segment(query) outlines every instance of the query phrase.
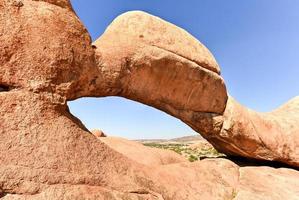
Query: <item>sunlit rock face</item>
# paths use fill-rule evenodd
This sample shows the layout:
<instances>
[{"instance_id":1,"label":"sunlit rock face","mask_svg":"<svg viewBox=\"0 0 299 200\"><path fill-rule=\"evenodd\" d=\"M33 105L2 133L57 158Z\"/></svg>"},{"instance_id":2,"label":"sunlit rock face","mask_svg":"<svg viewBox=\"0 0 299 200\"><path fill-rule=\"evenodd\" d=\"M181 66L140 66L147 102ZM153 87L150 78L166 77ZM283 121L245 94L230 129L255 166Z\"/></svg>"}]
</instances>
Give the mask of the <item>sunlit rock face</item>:
<instances>
[{"instance_id":1,"label":"sunlit rock face","mask_svg":"<svg viewBox=\"0 0 299 200\"><path fill-rule=\"evenodd\" d=\"M68 1L56 1L52 0L47 3L43 1L22 0L6 0L0 2L0 34L0 42L1 46L0 53L0 84L3 84L21 89L29 90L35 93L42 93L46 96L58 95L62 98L67 98L69 99L81 96L84 90L81 86L91 83L88 75L98 73L94 63L94 52L91 46L91 40L86 30L73 12L69 8L71 7Z\"/></svg>"},{"instance_id":2,"label":"sunlit rock face","mask_svg":"<svg viewBox=\"0 0 299 200\"><path fill-rule=\"evenodd\" d=\"M36 1L32 0L1 0L0 5L0 188L0 198L7 199L163 199L171 200L194 199L247 199L252 195L257 199L263 199L264 195L272 195L273 199L295 199L298 195L298 172L290 169L275 169L268 167L241 167L226 159L212 159L192 163L186 162L177 155L151 151L147 148L139 145L129 145L132 150L122 151L107 142L102 142L89 132L80 121L70 114L65 101L85 96L99 97L113 95L117 95L139 101L162 110L180 119L205 136L218 149L231 153L255 158L277 160L297 166L298 158L296 137L298 124L296 110L296 99L285 106L269 115L257 114L240 106L227 96L224 82L220 76L219 67L210 52L187 32L158 18L139 12L126 13L115 20L99 40L92 46L89 35L73 11L69 1L59 0ZM132 155L131 151L144 152L151 158L145 163L138 161L147 155L141 154ZM268 152L261 151L251 151L250 146L261 150L273 148ZM255 124L257 132L250 132L250 123ZM260 133L259 140L252 140L256 133ZM264 137L267 130L274 137ZM280 148L275 149L268 144L277 144ZM278 194L271 194L274 186ZM125 145L125 141L115 141ZM260 183L253 184L258 178Z\"/></svg>"},{"instance_id":3,"label":"sunlit rock face","mask_svg":"<svg viewBox=\"0 0 299 200\"><path fill-rule=\"evenodd\" d=\"M226 104L227 96L226 90L223 79L219 76L220 71L219 67L214 58L205 46L204 46L187 32L173 25L158 18L142 12L136 11L126 13L115 19L100 38L94 43L99 67L107 80L109 80L111 89L117 95L140 101L146 104L152 105L179 117L178 110L186 111L215 113L219 114L223 113Z\"/></svg>"}]
</instances>

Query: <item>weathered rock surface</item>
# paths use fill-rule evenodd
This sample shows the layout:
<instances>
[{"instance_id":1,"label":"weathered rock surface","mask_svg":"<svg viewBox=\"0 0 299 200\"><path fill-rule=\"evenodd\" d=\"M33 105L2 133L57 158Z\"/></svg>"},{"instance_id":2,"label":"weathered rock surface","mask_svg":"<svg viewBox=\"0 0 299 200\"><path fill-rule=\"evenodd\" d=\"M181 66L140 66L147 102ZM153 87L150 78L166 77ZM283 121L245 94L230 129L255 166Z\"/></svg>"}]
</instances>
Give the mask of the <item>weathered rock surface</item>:
<instances>
[{"instance_id":1,"label":"weathered rock surface","mask_svg":"<svg viewBox=\"0 0 299 200\"><path fill-rule=\"evenodd\" d=\"M154 106L180 118L188 111L199 112L223 113L225 106L227 97L225 85L222 79L217 72L219 71L217 63L206 47L205 47L189 34L181 29L156 17L137 11L124 14L114 20L101 37L94 43L98 60L98 66L105 80L109 80L109 87L112 89L110 95L116 95L121 96ZM96 94L96 91L91 91L92 96Z\"/></svg>"},{"instance_id":2,"label":"weathered rock surface","mask_svg":"<svg viewBox=\"0 0 299 200\"><path fill-rule=\"evenodd\" d=\"M89 133L82 123L70 114L65 101L85 96L96 96L119 95L151 105L178 117L197 130L204 130L203 135L207 137L209 129L212 135L220 134L224 119L232 120L228 111L226 90L222 79L219 75L219 67L207 49L184 31L158 19L142 13L129 13L129 19L137 15L141 26L140 31L145 31L142 37L136 30L140 40L132 40L135 36L126 37L125 27L135 27L136 21L131 26L124 26L122 38L114 38L118 46L113 46L114 28L109 29L96 44L97 48L95 54L88 33L72 10L68 0L49 0L45 1L25 0L1 0L0 5L0 170L0 197L5 199L154 199L176 200L189 199L274 199L298 199L298 172L291 169L274 169L267 167L239 167L231 161L221 159L207 160L191 163L186 162L163 165L142 164L134 159L125 156L126 152L119 153ZM285 119L283 111L273 111L278 123ZM297 148L296 143L286 143L290 149ZM121 29L123 15L115 24ZM162 32L166 39L160 40L158 31ZM291 126L296 118L291 118L287 125ZM297 134L295 126L289 134ZM244 113L240 119L248 120ZM239 153L237 147L232 153ZM145 39L151 34L153 39ZM159 29L155 28L156 20L158 25ZM128 41L134 44L128 47ZM233 145L237 140L231 139ZM260 181L256 182L258 176Z\"/></svg>"},{"instance_id":3,"label":"weathered rock surface","mask_svg":"<svg viewBox=\"0 0 299 200\"><path fill-rule=\"evenodd\" d=\"M295 166L299 167L299 97L294 98L279 108L269 113L258 113L242 106L233 99L234 98L229 97L226 109L223 115L224 117L224 121L222 129L219 134L207 135L208 140L219 150L228 154L239 155L246 157L266 160L283 162Z\"/></svg>"},{"instance_id":4,"label":"weathered rock surface","mask_svg":"<svg viewBox=\"0 0 299 200\"><path fill-rule=\"evenodd\" d=\"M97 73L97 69L93 66L94 60L94 53L90 43L90 37L86 30L73 12L68 9L61 7L55 5L57 4L70 6L67 0L62 1L49 0L49 2L56 2L56 4L52 4L42 1L24 0L20 1L8 0L2 0L0 4L0 42L1 46L0 51L0 84L9 86L12 88L23 88L36 93L42 93L47 98L54 98L58 101L64 103L63 101L81 96L81 92L88 88L81 88L86 84L88 85L91 80L89 76L95 76L91 73Z\"/></svg>"}]
</instances>

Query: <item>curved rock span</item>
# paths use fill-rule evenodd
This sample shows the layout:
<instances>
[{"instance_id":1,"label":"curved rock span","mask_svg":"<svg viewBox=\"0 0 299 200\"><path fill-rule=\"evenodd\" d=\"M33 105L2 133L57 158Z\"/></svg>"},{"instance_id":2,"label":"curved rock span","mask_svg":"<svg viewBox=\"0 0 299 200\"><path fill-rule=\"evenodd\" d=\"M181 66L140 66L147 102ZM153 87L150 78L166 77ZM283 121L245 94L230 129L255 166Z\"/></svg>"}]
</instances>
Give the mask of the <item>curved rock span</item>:
<instances>
[{"instance_id":1,"label":"curved rock span","mask_svg":"<svg viewBox=\"0 0 299 200\"><path fill-rule=\"evenodd\" d=\"M260 159L280 161L298 167L298 124L299 120L298 107L299 102L298 97L279 109L267 114L257 113L241 106L228 96L218 65L210 52L199 42L185 31L158 18L142 12L130 12L120 16L111 24L103 35L93 44L87 32L73 11L68 0L1 0L0 5L0 170L0 198L7 199L163 199L171 200L194 199L262 199L271 192L274 183L278 193L272 194L271 199L296 199L298 195L298 172L290 169L275 169L267 167L241 167L225 159L207 160L191 163L185 162L176 155L142 149L150 158L145 162L138 162L139 154L133 156L130 152L143 148L123 141L110 141L106 138L98 139L87 130L81 122L70 114L66 101L86 96L102 97L111 95L120 96L144 103L164 111L180 119L204 136L219 150L225 153ZM260 184L251 184L257 177L261 178ZM126 151L121 150L119 145L123 145Z\"/></svg>"},{"instance_id":2,"label":"curved rock span","mask_svg":"<svg viewBox=\"0 0 299 200\"><path fill-rule=\"evenodd\" d=\"M162 110L180 119L202 135L220 151L227 154L244 156L251 158L280 161L295 166L299 166L299 96L293 99L280 108L270 113L257 113L240 105L231 97L227 95L224 82L220 75L220 69L214 58L207 48L185 31L156 17L139 11L125 13L114 20L101 37L95 41L97 61L100 72L108 82L108 95L116 95L135 100ZM94 90L102 91L102 83L100 82L99 89ZM89 95L95 95L97 91L92 90Z\"/></svg>"}]
</instances>

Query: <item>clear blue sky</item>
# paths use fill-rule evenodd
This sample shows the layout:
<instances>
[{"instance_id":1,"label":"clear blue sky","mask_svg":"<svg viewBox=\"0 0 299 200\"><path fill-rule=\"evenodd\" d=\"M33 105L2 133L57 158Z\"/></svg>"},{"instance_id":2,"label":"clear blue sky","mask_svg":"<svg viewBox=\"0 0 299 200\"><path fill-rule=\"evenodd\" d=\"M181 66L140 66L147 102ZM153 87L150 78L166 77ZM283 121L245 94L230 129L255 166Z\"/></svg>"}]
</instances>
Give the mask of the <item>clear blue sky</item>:
<instances>
[{"instance_id":1,"label":"clear blue sky","mask_svg":"<svg viewBox=\"0 0 299 200\"><path fill-rule=\"evenodd\" d=\"M160 17L185 29L207 46L216 58L219 64L229 92L234 97L242 104L259 111L270 111L294 96L299 95L299 0L250 0L246 1L234 0L225 1L215 0L193 0L183 1L165 0L161 1L155 0L72 0L73 7L88 30L93 40L99 37L114 18L124 12L132 10L142 10ZM81 120L89 129L98 128L102 129L109 135L117 135L129 138L169 138L192 134L195 132L178 120L162 112L144 105L117 97L108 98L83 98L69 103L71 112Z\"/></svg>"}]
</instances>

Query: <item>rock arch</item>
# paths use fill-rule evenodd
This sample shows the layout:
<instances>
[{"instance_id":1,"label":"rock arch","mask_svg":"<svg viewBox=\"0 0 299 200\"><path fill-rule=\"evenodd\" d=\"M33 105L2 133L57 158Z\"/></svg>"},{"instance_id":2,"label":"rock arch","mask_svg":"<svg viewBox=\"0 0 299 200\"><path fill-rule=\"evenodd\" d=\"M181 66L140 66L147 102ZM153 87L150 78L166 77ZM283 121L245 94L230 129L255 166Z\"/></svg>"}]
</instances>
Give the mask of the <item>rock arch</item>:
<instances>
[{"instance_id":1,"label":"rock arch","mask_svg":"<svg viewBox=\"0 0 299 200\"><path fill-rule=\"evenodd\" d=\"M1 57L0 84L19 91L24 90L30 93L39 95L42 99L58 105L65 105L65 101L87 96L120 96L152 106L168 113L180 119L202 135L208 140L220 151L230 154L239 155L252 158L281 161L293 165L298 166L298 98L295 98L278 110L267 114L258 113L241 106L227 94L224 82L220 75L220 69L215 59L206 47L184 30L149 14L138 11L128 12L116 18L101 37L92 46L89 36L79 20L74 14L68 1L24 1L19 4L8 0L2 2L1 8L6 11L0 15L3 24L1 42L2 46ZM47 13L33 13L43 6L49 7ZM35 16L35 22L30 21L30 16Z\"/></svg>"},{"instance_id":2,"label":"rock arch","mask_svg":"<svg viewBox=\"0 0 299 200\"><path fill-rule=\"evenodd\" d=\"M238 186L239 167L229 161L222 160L202 162L198 165L186 164L172 166L164 168L144 166L118 153L94 138L78 120L69 113L66 101L86 96L102 96L117 95L136 100L158 108L182 120L198 131L220 150L230 153L254 158L276 160L298 167L298 97L270 114L259 114L238 105L227 94L217 63L207 49L186 32L157 18L144 13L136 12L126 14L117 19L95 44L96 50L92 47L89 35L73 11L68 0L1 0L0 8L0 84L10 89L0 94L0 196L9 199L51 199L56 198L61 199L86 197L92 199L117 199L121 198L142 199L198 199L203 196L209 199L230 198ZM219 189L217 193L210 194L204 189L212 186L209 180L216 180L220 177L225 186L214 182ZM218 173L219 166L227 166L226 174ZM264 134L271 129L271 136ZM124 31L115 35L118 29ZM207 170L202 175L200 170ZM207 169L214 172L208 174ZM174 88L173 81L178 87ZM131 33L132 28L136 29Z\"/></svg>"},{"instance_id":3,"label":"rock arch","mask_svg":"<svg viewBox=\"0 0 299 200\"><path fill-rule=\"evenodd\" d=\"M124 14L115 19L100 38L94 43L98 67L102 76L108 81L107 85L108 95L122 96L160 109L180 119L201 134L219 150L228 154L245 156L251 158L281 161L298 167L299 157L299 128L297 124L299 124L299 97L293 99L280 108L270 113L257 113L240 105L231 97L227 94L224 82L220 75L220 68L212 55L207 48L185 31L167 22L143 12L133 11ZM96 87L90 93L96 96L97 90L103 91Z\"/></svg>"}]
</instances>

